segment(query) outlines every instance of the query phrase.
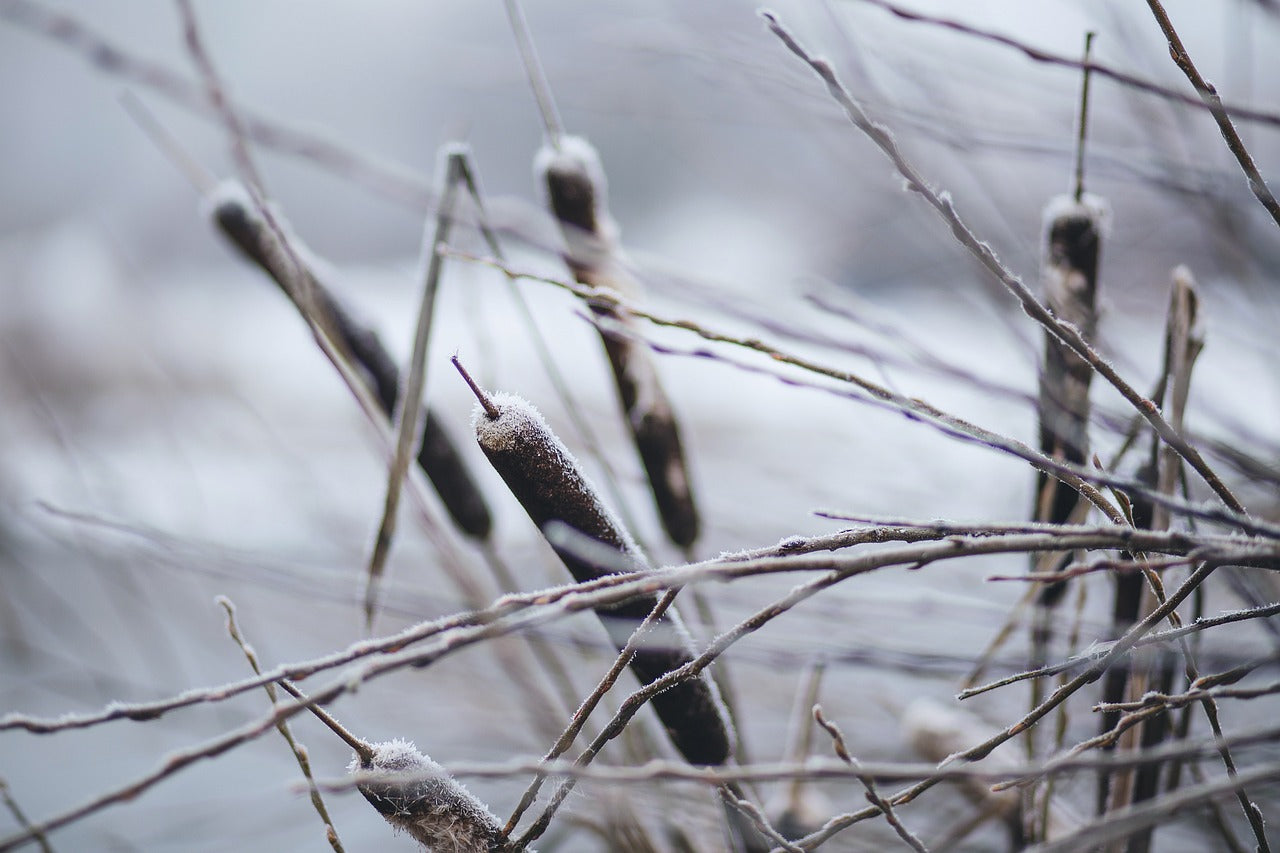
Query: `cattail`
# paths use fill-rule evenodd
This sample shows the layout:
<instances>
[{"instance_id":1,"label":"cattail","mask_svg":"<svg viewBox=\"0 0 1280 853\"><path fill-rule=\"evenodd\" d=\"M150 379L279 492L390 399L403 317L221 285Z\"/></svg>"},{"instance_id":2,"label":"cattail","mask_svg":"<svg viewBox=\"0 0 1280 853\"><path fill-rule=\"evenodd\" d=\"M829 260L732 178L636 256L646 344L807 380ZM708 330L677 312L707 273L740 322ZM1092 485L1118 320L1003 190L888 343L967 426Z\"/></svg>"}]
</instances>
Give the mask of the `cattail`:
<instances>
[{"instance_id":1,"label":"cattail","mask_svg":"<svg viewBox=\"0 0 1280 853\"><path fill-rule=\"evenodd\" d=\"M540 531L557 522L609 547L637 570L646 564L635 543L600 499L573 457L532 405L510 394L488 394L477 386L455 357L454 362L480 401L473 418L478 444ZM731 730L712 682L701 675L668 688L650 701L678 751L693 764L724 764L732 752ZM655 623L659 642L638 648L629 666L640 682L646 685L692 660L691 640L673 609ZM654 607L658 599L650 594L596 610L617 649L623 649L636 626ZM556 547L557 552L575 580L586 583L614 572L615 568L590 559L583 549Z\"/></svg>"},{"instance_id":2,"label":"cattail","mask_svg":"<svg viewBox=\"0 0 1280 853\"><path fill-rule=\"evenodd\" d=\"M1109 212L1103 199L1087 195L1078 201L1065 196L1051 200L1045 211L1046 232L1043 277L1046 302L1055 315L1077 327L1086 340L1095 338L1097 322L1096 299L1099 250ZM1093 372L1090 365L1063 343L1046 333L1044 360L1039 386L1039 449L1052 458L1082 466L1088 457L1089 390ZM1033 516L1036 521L1068 523L1081 497L1072 487L1042 472L1038 473ZM1062 599L1065 583L1047 584L1041 594L1041 605L1052 606ZM1062 565L1069 556L1058 558Z\"/></svg>"},{"instance_id":3,"label":"cattail","mask_svg":"<svg viewBox=\"0 0 1280 853\"><path fill-rule=\"evenodd\" d=\"M648 351L627 334L600 332L621 405L648 479L662 525L671 541L685 549L698 538L700 524L678 427L672 407L660 383ZM626 271L617 242L617 228L608 212L606 179L597 153L589 143L578 137L560 136L540 150L535 161L535 171L546 192L549 207L561 226L567 248L565 259L577 281L585 285L610 289L625 297L639 297L639 283ZM602 318L625 329L629 319L606 306L592 304L591 309Z\"/></svg>"},{"instance_id":4,"label":"cattail","mask_svg":"<svg viewBox=\"0 0 1280 853\"><path fill-rule=\"evenodd\" d=\"M446 510L460 530L478 540L488 539L492 528L491 515L481 492L456 445L430 407L426 407L421 445L417 458L419 465L439 495ZM394 416L400 393L399 369L386 350L376 332L359 322L318 278L305 253L301 253L302 268L296 272L307 280L316 313L354 360L383 413L389 418ZM213 205L213 217L220 230L245 256L268 274L293 301L302 297L291 289L293 264L276 237L256 213L239 184L230 183L217 193Z\"/></svg>"},{"instance_id":5,"label":"cattail","mask_svg":"<svg viewBox=\"0 0 1280 853\"><path fill-rule=\"evenodd\" d=\"M504 849L499 822L488 808L435 762L418 751L412 742L394 740L390 742L371 744L369 757L356 756L347 769L361 775L356 787L370 804L395 828L403 831L434 853L490 853Z\"/></svg>"}]
</instances>

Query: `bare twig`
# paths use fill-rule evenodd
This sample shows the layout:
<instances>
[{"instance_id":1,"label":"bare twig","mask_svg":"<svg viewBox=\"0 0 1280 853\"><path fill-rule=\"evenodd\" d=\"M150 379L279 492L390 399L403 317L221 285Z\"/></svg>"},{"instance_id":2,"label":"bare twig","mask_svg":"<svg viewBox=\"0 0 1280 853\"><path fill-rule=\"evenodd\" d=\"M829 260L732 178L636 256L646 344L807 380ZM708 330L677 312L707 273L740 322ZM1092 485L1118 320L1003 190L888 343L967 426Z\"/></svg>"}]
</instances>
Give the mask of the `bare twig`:
<instances>
[{"instance_id":1,"label":"bare twig","mask_svg":"<svg viewBox=\"0 0 1280 853\"><path fill-rule=\"evenodd\" d=\"M1123 396L1152 426L1164 441L1171 445L1205 481L1229 509L1244 514L1244 506L1212 469L1193 446L1167 422L1155 404L1131 386L1086 340L1079 329L1058 319L996 255L989 245L979 240L959 215L949 194L934 190L919 171L906 158L890 133L883 127L871 121L861 107L841 84L829 63L812 55L801 46L773 13L763 12L767 24L788 49L810 66L824 82L833 98L839 103L853 124L873 141L890 160L905 180L910 190L920 195L944 220L958 241L1014 295L1027 314L1087 362Z\"/></svg>"},{"instance_id":2,"label":"bare twig","mask_svg":"<svg viewBox=\"0 0 1280 853\"><path fill-rule=\"evenodd\" d=\"M917 12L885 0L857 0L862 3L878 7L904 20L936 26L971 37L1013 49L1035 62L1080 71L1086 70L1126 87L1193 108L1207 109L1208 105L1200 99L1140 78L1091 59L1085 61L1066 55L1055 54L1004 34L980 28L958 21ZM1226 111L1240 120L1280 126L1280 115L1256 110L1240 105L1223 106Z\"/></svg>"},{"instance_id":3,"label":"bare twig","mask_svg":"<svg viewBox=\"0 0 1280 853\"><path fill-rule=\"evenodd\" d=\"M886 820L902 840L906 844L918 853L928 853L927 847L903 825L893 809L892 804L880 795L874 778L866 774L858 761L849 752L843 735L837 724L825 718L820 705L812 706L812 718L831 736L834 749L838 757L853 769L866 790L866 798L874 806L881 810Z\"/></svg>"},{"instance_id":4,"label":"bare twig","mask_svg":"<svg viewBox=\"0 0 1280 853\"><path fill-rule=\"evenodd\" d=\"M309 797L315 810L324 824L327 840L335 853L345 852L311 771L309 757L305 746L296 741L287 722L282 720L275 726L288 745L306 781ZM230 599L221 596L216 600L226 613L228 633L241 650L253 671L260 675L261 669L255 652L243 637L237 623L235 606ZM273 705L277 702L277 696L272 683L262 685Z\"/></svg>"},{"instance_id":5,"label":"bare twig","mask_svg":"<svg viewBox=\"0 0 1280 853\"><path fill-rule=\"evenodd\" d=\"M1191 59L1160 0L1146 0L1168 42L1171 58L1188 79L1213 116L1222 136L1246 177L1251 191L1277 224L1280 225L1280 204L1270 190L1235 128L1214 85L1203 78Z\"/></svg>"}]
</instances>

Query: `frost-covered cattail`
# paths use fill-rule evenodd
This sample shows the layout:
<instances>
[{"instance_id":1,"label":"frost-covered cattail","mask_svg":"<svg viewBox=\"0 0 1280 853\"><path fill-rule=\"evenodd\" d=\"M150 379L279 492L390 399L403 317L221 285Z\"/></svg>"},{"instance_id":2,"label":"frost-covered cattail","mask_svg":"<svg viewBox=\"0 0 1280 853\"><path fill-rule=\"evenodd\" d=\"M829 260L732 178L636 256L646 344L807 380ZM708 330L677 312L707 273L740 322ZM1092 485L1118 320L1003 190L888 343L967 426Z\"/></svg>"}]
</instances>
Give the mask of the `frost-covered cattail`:
<instances>
[{"instance_id":1,"label":"frost-covered cattail","mask_svg":"<svg viewBox=\"0 0 1280 853\"><path fill-rule=\"evenodd\" d=\"M418 751L413 743L399 739L381 743L370 743L354 735L324 708L309 703L306 708L354 751L348 770L357 774L356 788L395 829L406 832L431 853L496 853L507 849L497 819L485 805L449 775L443 767ZM308 697L289 680L283 678L278 684L294 698L306 702Z\"/></svg>"},{"instance_id":2,"label":"frost-covered cattail","mask_svg":"<svg viewBox=\"0 0 1280 853\"><path fill-rule=\"evenodd\" d=\"M697 540L700 524L678 427L672 407L660 383L649 352L628 335L601 333L623 411L647 475L663 527L671 541L686 549ZM591 286L610 289L630 299L639 296L639 284L625 267L617 241L617 228L607 210L607 184L597 151L583 138L561 135L540 150L535 160L535 172L546 193L548 206L560 224L567 249L565 259L578 282ZM606 306L591 305L593 312L625 329L629 320Z\"/></svg>"},{"instance_id":3,"label":"frost-covered cattail","mask_svg":"<svg viewBox=\"0 0 1280 853\"><path fill-rule=\"evenodd\" d=\"M1096 336L1097 319L1096 300L1100 244L1110 215L1105 200L1085 194L1078 200L1068 196L1054 198L1045 209L1045 253L1042 272L1045 301L1056 316L1074 325L1088 341ZM1087 362L1064 344L1046 332L1044 362L1039 384L1039 449L1052 458L1083 466L1088 456L1089 391L1093 370ZM1040 521L1067 523L1080 498L1075 489L1041 472L1037 478L1033 517ZM1042 592L1041 603L1050 607L1061 599L1065 586L1061 583L1047 585Z\"/></svg>"},{"instance_id":4,"label":"frost-covered cattail","mask_svg":"<svg viewBox=\"0 0 1280 853\"><path fill-rule=\"evenodd\" d=\"M360 323L320 280L299 240L291 240L302 266L296 273L307 280L316 313L354 360L385 416L393 418L400 393L400 372L375 331ZM438 417L427 407L422 439L417 459L458 528L471 537L484 541L491 533L492 521L489 509L460 452ZM268 225L259 217L242 185L229 181L212 198L212 216L219 229L248 259L265 271L294 302L302 297L292 289L294 263Z\"/></svg>"},{"instance_id":5,"label":"frost-covered cattail","mask_svg":"<svg viewBox=\"0 0 1280 853\"><path fill-rule=\"evenodd\" d=\"M477 441L499 475L540 530L557 521L623 555L625 562L639 569L647 564L635 544L600 498L574 458L531 404L511 394L489 394L478 387L455 357L454 362L480 401L473 417ZM650 701L678 751L693 764L723 764L733 752L728 717L710 680L701 675L675 685ZM629 666L643 685L692 660L691 640L673 609L655 624L656 642L639 648ZM652 594L596 610L617 649L623 648L636 627L655 606L657 599ZM577 582L588 582L616 571L577 549L560 547L557 552Z\"/></svg>"},{"instance_id":6,"label":"frost-covered cattail","mask_svg":"<svg viewBox=\"0 0 1280 853\"><path fill-rule=\"evenodd\" d=\"M348 769L361 775L356 788L394 828L405 832L433 853L490 853L504 849L499 822L488 808L435 762L418 751L413 743L402 740L371 744L368 756L355 756Z\"/></svg>"}]
</instances>

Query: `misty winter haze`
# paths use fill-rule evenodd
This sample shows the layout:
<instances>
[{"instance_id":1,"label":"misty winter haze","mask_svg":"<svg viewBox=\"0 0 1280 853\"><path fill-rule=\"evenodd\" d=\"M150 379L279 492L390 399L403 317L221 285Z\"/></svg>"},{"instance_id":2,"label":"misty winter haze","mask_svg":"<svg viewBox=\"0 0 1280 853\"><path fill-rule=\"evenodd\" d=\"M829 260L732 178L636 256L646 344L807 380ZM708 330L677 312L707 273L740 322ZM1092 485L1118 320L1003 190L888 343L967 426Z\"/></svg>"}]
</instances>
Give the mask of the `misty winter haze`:
<instances>
[{"instance_id":1,"label":"misty winter haze","mask_svg":"<svg viewBox=\"0 0 1280 853\"><path fill-rule=\"evenodd\" d=\"M365 572L384 508L392 433L362 411L288 298L217 232L209 188L193 185L179 159L216 182L246 177L184 36L179 4L168 0L0 0L0 713L47 720L239 682L251 673L214 596L227 596L264 669L319 657L497 599L496 560L525 592L572 580L473 439L474 398L448 361L456 352L484 387L519 394L539 408L656 566L679 566L888 518L1012 524L1030 521L1036 472L1020 457L902 411L916 399L1017 442L1035 446L1044 331L841 110L820 78L767 27L753 2L523 3L564 128L599 151L624 268L644 286L638 304L669 324L632 327L678 420L702 526L692 547L673 542L653 498L593 322L612 319L556 285L495 270L468 200L448 243L425 367L425 398L460 448L493 512L493 538L482 546L458 531L420 470L409 473L371 635L364 630ZM355 319L375 330L406 380L423 284L423 235L435 226L441 146L463 141L511 269L565 283L572 279L532 164L547 136L502 2L315 3L194 0L200 37L238 115L257 123L249 145L266 194ZM1280 520L1280 378L1276 373L1280 236L1206 109L1093 74L1084 182L1104 204L1095 347L1143 395L1160 380L1172 269L1185 264L1197 283L1204 348L1195 363L1184 427L1260 524ZM1082 74L975 33L895 15L865 0L780 0L769 8L804 47L828 59L841 81L1007 267L1040 293L1047 202L1072 188ZM1028 556L1016 551L848 577L735 643L721 660L736 684L740 764L798 760L807 673L822 664L821 703L862 762L934 762L903 721L925 699L974 714L995 732L1029 710L1024 684L956 703L959 687L1026 589L986 578L1027 572ZM573 666L564 705L537 707L502 658L533 660L524 639L490 640L367 681L328 707L366 740L407 739L447 768L538 760L616 655L594 614L559 615L530 632ZM53 850L329 850L293 757L274 729L48 834ZM39 823L146 776L170 756L264 719L269 700L257 689L159 715L37 735L6 716L0 724L0 775L27 820ZM1146 3L901 0L900 5L1073 61L1093 29L1095 63L1194 100ZM1228 105L1261 114L1235 123L1262 176L1274 186L1280 161L1280 13L1259 0L1167 1L1188 53ZM537 850L619 850L618 823L647 827L653 850L721 850L724 816L705 783L585 781L571 794ZM695 583L677 599L696 648L817 574L782 570ZM1072 584L1050 661L1112 638L1111 579L1098 574ZM1271 655L1242 685L1275 682L1275 638L1257 618L1202 635L1202 673ZM345 850L412 850L349 785L324 797ZM931 848L974 814L973 799L954 785L934 788L900 816ZM1134 410L1108 382L1093 378L1089 457L1110 465ZM680 758L648 709L596 763L609 769ZM1277 599L1273 572L1255 571L1243 586L1215 578L1187 620ZM309 716L290 720L318 780L340 783L352 751ZM1219 849L1224 840L1199 803L1155 833L1154 851ZM526 769L461 779L505 823L533 774ZM864 807L864 788L850 778L802 786L816 822ZM1075 773L1054 789L1069 833L1095 818L1092 773ZM822 850L889 850L900 838L881 817L835 832ZM1228 735L1275 724L1273 696L1221 708ZM1072 699L1062 749L1097 734L1096 691ZM637 684L626 674L565 757L573 760ZM991 678L1023 669L1030 645L1024 623L992 662ZM771 779L749 792L775 823L799 789ZM997 817L950 849L1003 850L1011 837ZM1248 790L1272 825L1280 815L1276 775ZM1246 773L1280 762L1275 738L1238 756ZM1219 811L1248 849L1256 843L1232 795ZM1218 507L1212 487L1190 474L1186 505ZM1147 431L1115 474L1132 479L1151 449ZM8 809L0 811L0 849L26 830ZM846 370L888 390L892 403L838 377ZM828 736L816 729L806 753L834 760ZM166 153L142 124L152 119L181 151ZM300 684L312 691L350 674L339 667ZM1225 772L1215 752L1195 772L1216 780ZM1052 732L1039 734L1037 762L1054 755ZM694 588L709 600L714 629L692 602ZM455 576L470 576L483 595L470 599ZM549 372L528 316L555 360Z\"/></svg>"}]
</instances>

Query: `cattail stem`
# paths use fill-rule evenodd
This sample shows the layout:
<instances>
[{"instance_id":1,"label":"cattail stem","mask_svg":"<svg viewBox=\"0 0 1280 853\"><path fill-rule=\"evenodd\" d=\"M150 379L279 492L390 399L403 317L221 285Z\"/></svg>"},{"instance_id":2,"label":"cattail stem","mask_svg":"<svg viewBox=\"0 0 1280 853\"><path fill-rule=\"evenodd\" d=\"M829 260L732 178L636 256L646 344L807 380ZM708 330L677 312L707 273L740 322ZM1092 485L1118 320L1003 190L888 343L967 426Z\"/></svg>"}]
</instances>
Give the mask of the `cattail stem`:
<instances>
[{"instance_id":1,"label":"cattail stem","mask_svg":"<svg viewBox=\"0 0 1280 853\"><path fill-rule=\"evenodd\" d=\"M1091 70L1090 63L1092 44L1097 33L1088 30L1085 37L1079 122L1075 159L1075 173L1073 197L1077 203L1081 203L1084 192L1084 173L1085 151L1087 136Z\"/></svg>"},{"instance_id":2,"label":"cattail stem","mask_svg":"<svg viewBox=\"0 0 1280 853\"><path fill-rule=\"evenodd\" d=\"M549 142L554 148L559 149L561 140L564 136L564 129L548 81L529 32L529 26L519 0L504 0L508 17L534 98Z\"/></svg>"},{"instance_id":3,"label":"cattail stem","mask_svg":"<svg viewBox=\"0 0 1280 853\"><path fill-rule=\"evenodd\" d=\"M491 420L496 420L500 417L501 413L488 393L480 387L462 363L457 355L451 356L451 361L463 379L475 395L482 410L487 418Z\"/></svg>"}]
</instances>

